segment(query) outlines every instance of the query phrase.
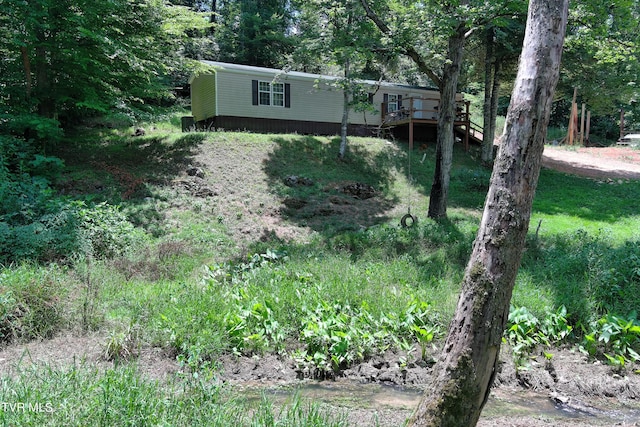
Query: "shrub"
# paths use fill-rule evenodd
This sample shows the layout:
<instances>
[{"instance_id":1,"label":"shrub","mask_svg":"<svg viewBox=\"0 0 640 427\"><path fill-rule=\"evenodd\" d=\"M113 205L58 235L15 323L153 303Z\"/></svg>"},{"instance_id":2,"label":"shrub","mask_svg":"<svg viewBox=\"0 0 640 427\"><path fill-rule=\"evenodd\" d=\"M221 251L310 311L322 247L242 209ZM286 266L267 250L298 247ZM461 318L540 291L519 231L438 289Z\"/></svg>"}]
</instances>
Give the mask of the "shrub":
<instances>
[{"instance_id":1,"label":"shrub","mask_svg":"<svg viewBox=\"0 0 640 427\"><path fill-rule=\"evenodd\" d=\"M82 202L66 202L60 199L46 202L41 198L32 206L23 206L23 209L29 209L28 213L8 213L0 217L0 263L6 264L23 260L46 261L62 260L75 255L91 255L97 258L109 258L123 253L137 241L143 238L144 234L136 230L117 207L103 203L89 207Z\"/></svg>"},{"instance_id":2,"label":"shrub","mask_svg":"<svg viewBox=\"0 0 640 427\"><path fill-rule=\"evenodd\" d=\"M89 250L94 257L101 258L110 258L123 253L129 248L144 237L143 233L134 228L117 206L110 205L104 202L88 208L84 203L78 202L76 213L78 221L80 236L79 250Z\"/></svg>"}]
</instances>

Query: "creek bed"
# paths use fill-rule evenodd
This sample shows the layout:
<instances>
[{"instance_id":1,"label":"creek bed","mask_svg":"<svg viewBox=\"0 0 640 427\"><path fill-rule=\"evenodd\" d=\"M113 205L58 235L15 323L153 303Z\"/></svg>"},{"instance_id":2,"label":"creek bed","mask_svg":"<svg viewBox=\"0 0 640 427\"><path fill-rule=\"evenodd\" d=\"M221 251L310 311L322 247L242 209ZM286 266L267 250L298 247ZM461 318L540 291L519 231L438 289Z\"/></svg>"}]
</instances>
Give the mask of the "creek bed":
<instances>
[{"instance_id":1,"label":"creek bed","mask_svg":"<svg viewBox=\"0 0 640 427\"><path fill-rule=\"evenodd\" d=\"M345 380L333 381L315 381L307 380L294 385L288 384L284 385L253 383L236 384L236 388L249 400L258 400L264 395L276 404L283 404L291 400L293 396L298 395L305 401L312 401L335 409L336 413L345 413L351 425L400 426L418 405L422 392L419 388L391 386ZM592 402L585 402L567 396L522 390L498 388L494 389L484 409L479 425L549 426L627 426L640 425L640 407L625 406L613 401L602 399Z\"/></svg>"}]
</instances>

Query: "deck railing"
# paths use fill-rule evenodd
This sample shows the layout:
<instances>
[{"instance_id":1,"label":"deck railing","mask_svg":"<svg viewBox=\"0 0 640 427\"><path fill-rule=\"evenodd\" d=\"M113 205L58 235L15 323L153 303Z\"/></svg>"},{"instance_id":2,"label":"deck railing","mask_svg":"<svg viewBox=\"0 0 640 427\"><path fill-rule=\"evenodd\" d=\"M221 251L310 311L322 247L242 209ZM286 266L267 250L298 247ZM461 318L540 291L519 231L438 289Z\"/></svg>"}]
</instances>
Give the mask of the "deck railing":
<instances>
[{"instance_id":1,"label":"deck railing","mask_svg":"<svg viewBox=\"0 0 640 427\"><path fill-rule=\"evenodd\" d=\"M439 103L439 98L426 98L411 97L402 99L400 108L393 111L388 111L388 103L382 103L381 109L382 123L388 125L393 125L410 120L428 121L437 122L439 113L438 109ZM470 117L469 112L469 101L457 101L457 106L456 122L468 122ZM430 108L422 108L423 105L430 106Z\"/></svg>"},{"instance_id":2,"label":"deck railing","mask_svg":"<svg viewBox=\"0 0 640 427\"><path fill-rule=\"evenodd\" d=\"M381 128L390 128L408 125L409 143L410 150L413 148L414 125L419 124L436 124L438 120L438 115L439 99L433 98L419 98L409 97L401 100L400 107L392 111L388 111L388 103L382 103L381 114ZM456 101L456 115L454 121L454 126L460 131L464 131L464 142L465 150L469 150L469 136L477 138L476 133L479 133L477 127L471 122L469 111L470 101Z\"/></svg>"}]
</instances>

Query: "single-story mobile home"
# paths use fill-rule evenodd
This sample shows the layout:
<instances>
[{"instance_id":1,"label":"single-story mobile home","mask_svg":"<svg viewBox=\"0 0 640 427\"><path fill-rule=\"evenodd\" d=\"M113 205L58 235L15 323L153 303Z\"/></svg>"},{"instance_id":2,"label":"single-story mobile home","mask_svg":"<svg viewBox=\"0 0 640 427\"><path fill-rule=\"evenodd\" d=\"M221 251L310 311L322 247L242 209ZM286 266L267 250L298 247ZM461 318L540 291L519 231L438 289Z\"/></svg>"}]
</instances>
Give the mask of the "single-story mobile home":
<instances>
[{"instance_id":1,"label":"single-story mobile home","mask_svg":"<svg viewBox=\"0 0 640 427\"><path fill-rule=\"evenodd\" d=\"M199 126L210 128L235 129L266 132L317 134L328 135L340 133L343 110L343 93L338 84L340 77L258 67L210 61L202 61L209 66L208 71L196 74L190 79L192 116ZM350 133L364 135L373 133L384 127L400 130L405 126L413 138L413 123L435 132L440 95L435 89L377 81L365 80L358 82L368 95L368 100L374 108L366 112L351 111L349 117ZM459 110L462 119L464 105ZM465 110L468 118L468 103ZM458 101L463 102L461 95Z\"/></svg>"}]
</instances>

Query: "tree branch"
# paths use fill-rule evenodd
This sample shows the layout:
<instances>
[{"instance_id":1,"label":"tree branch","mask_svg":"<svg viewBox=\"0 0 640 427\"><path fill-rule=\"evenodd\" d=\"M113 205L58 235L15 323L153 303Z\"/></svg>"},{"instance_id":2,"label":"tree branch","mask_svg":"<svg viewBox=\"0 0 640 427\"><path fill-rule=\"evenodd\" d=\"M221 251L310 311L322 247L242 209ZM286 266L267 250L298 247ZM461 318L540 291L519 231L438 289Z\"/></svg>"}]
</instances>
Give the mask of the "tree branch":
<instances>
[{"instance_id":1,"label":"tree branch","mask_svg":"<svg viewBox=\"0 0 640 427\"><path fill-rule=\"evenodd\" d=\"M413 61L421 72L425 74L441 89L442 87L442 79L435 73L416 49L412 46L401 46L404 54L413 60ZM393 36L390 27L383 21L380 18L371 8L367 0L361 0L361 3L366 13L366 15L378 28L382 33L390 37Z\"/></svg>"}]
</instances>

